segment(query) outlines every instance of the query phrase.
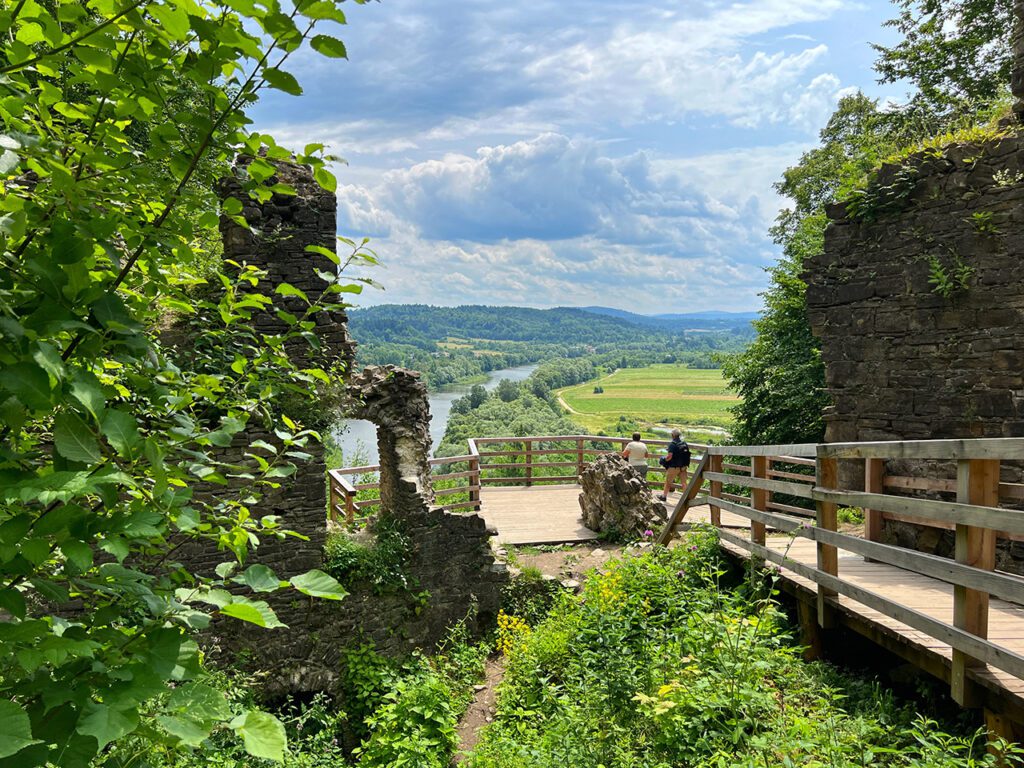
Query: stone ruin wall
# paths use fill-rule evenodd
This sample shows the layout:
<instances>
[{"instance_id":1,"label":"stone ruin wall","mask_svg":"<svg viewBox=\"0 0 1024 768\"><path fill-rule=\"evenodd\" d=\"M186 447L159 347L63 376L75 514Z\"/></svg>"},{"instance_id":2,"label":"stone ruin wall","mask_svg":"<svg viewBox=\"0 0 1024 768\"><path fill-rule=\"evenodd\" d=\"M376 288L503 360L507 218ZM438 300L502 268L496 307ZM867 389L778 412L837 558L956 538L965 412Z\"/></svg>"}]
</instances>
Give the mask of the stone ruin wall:
<instances>
[{"instance_id":1,"label":"stone ruin wall","mask_svg":"<svg viewBox=\"0 0 1024 768\"><path fill-rule=\"evenodd\" d=\"M824 252L806 263L808 313L813 332L821 341L828 390L833 403L825 413L827 442L1024 436L1024 139L1013 137L976 145L954 145L939 153L919 152L902 165L887 165L880 170L877 185L888 190L875 201L876 216L854 217L844 204L830 207ZM952 531L886 521L882 540L949 556L953 550ZM931 256L951 271L959 261L972 271L965 287L947 298L937 295L929 281ZM1000 541L999 568L1024 574L1024 544ZM923 467L920 462L889 462L888 474L912 475L944 470L944 477L956 476L952 467ZM841 480L848 487L863 487L862 468L846 466ZM1004 482L1021 482L1019 467L1003 466Z\"/></svg>"},{"instance_id":2,"label":"stone ruin wall","mask_svg":"<svg viewBox=\"0 0 1024 768\"><path fill-rule=\"evenodd\" d=\"M272 694L336 689L343 648L371 641L380 652L393 655L438 645L453 624L465 620L470 631L479 635L493 620L507 576L504 565L496 561L489 543L493 533L476 513L457 515L433 509L427 461L429 413L426 388L416 373L390 367L369 369L349 379L350 410L379 424L384 504L412 545L405 571L409 579L409 591L380 593L345 585L352 593L342 601L314 600L289 589L264 596L287 627L269 630L230 620L218 620L206 642L214 653L227 651L253 669L264 672L264 687ZM289 282L315 301L326 285L314 272L336 270L327 258L304 251L310 243L334 250L336 242L336 198L316 185L308 168L279 162L277 180L294 186L297 196L276 195L263 205L251 200L230 180L223 185L221 196L232 195L243 202L243 215L253 229L248 230L223 217L221 223L225 258L266 269L270 285ZM323 548L327 537L326 469L322 446L313 444L305 448L314 458L298 464L297 471L251 510L252 516L279 515L283 527L306 537L264 538L251 560L268 565L281 579L324 566ZM312 361L325 368L336 362L351 371L355 346L347 331L345 313L340 311L316 315L316 333L323 347ZM266 429L252 424L219 457L226 461L239 460L254 440L276 441ZM208 573L226 556L210 548L192 548L180 559L195 572ZM276 333L282 325L272 314L257 316L255 328ZM274 298L294 314L301 314L306 305L297 297Z\"/></svg>"}]
</instances>

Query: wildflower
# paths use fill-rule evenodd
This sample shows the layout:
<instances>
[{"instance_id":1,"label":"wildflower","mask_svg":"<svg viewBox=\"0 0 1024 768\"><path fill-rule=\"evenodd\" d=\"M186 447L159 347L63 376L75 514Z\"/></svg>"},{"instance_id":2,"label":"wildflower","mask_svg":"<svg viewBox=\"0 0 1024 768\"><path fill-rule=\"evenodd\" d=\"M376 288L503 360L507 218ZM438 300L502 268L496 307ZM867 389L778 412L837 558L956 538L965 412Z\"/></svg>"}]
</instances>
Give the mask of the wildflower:
<instances>
[{"instance_id":1,"label":"wildflower","mask_svg":"<svg viewBox=\"0 0 1024 768\"><path fill-rule=\"evenodd\" d=\"M806 520L801 523L800 527L804 529L809 529L815 526L808 520Z\"/></svg>"},{"instance_id":2,"label":"wildflower","mask_svg":"<svg viewBox=\"0 0 1024 768\"><path fill-rule=\"evenodd\" d=\"M698 549L699 548L695 545L691 545L689 548L689 551L694 552L696 552Z\"/></svg>"},{"instance_id":3,"label":"wildflower","mask_svg":"<svg viewBox=\"0 0 1024 768\"><path fill-rule=\"evenodd\" d=\"M685 569L681 569L675 574L680 578L684 578L686 575L686 571Z\"/></svg>"},{"instance_id":4,"label":"wildflower","mask_svg":"<svg viewBox=\"0 0 1024 768\"><path fill-rule=\"evenodd\" d=\"M654 533L652 529L647 529L642 534L644 538L649 538L653 537Z\"/></svg>"}]
</instances>

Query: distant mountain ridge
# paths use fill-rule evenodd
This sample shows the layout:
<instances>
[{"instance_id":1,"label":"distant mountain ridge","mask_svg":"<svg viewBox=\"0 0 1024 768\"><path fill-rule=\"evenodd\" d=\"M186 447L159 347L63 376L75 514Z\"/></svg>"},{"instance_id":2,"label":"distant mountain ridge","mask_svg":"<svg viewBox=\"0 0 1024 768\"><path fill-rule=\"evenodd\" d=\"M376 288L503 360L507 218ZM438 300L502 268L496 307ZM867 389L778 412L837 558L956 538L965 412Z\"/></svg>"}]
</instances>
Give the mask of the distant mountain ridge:
<instances>
[{"instance_id":1,"label":"distant mountain ridge","mask_svg":"<svg viewBox=\"0 0 1024 768\"><path fill-rule=\"evenodd\" d=\"M713 310L699 312L646 315L613 308L598 306L585 306L576 309L593 314L622 319L637 325L669 331L692 330L715 330L738 329L748 326L761 315L756 312L732 312Z\"/></svg>"},{"instance_id":2,"label":"distant mountain ridge","mask_svg":"<svg viewBox=\"0 0 1024 768\"><path fill-rule=\"evenodd\" d=\"M390 304L349 310L349 325L356 339L366 342L393 342L399 340L408 343L435 341L451 337L464 337L507 341L588 344L652 341L659 337L678 337L689 332L696 332L695 338L710 331L721 331L742 336L753 336L750 322L757 314L699 313L664 317L648 316L602 307L561 307L546 309L506 306L467 305L455 307L441 307L418 304Z\"/></svg>"}]
</instances>

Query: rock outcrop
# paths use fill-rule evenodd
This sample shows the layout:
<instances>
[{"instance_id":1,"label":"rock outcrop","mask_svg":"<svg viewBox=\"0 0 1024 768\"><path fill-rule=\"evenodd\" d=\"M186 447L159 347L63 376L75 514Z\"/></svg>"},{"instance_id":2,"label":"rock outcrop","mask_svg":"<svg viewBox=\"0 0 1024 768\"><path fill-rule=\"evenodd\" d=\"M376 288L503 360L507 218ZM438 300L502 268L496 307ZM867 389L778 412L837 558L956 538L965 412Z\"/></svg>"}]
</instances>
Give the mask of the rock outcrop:
<instances>
[{"instance_id":1,"label":"rock outcrop","mask_svg":"<svg viewBox=\"0 0 1024 768\"><path fill-rule=\"evenodd\" d=\"M619 454L607 454L599 457L588 465L580 476L582 491L579 498L583 523L592 530L603 533L615 538L628 539L641 538L646 530L654 530L665 522L665 508L656 501L643 478Z\"/></svg>"}]
</instances>

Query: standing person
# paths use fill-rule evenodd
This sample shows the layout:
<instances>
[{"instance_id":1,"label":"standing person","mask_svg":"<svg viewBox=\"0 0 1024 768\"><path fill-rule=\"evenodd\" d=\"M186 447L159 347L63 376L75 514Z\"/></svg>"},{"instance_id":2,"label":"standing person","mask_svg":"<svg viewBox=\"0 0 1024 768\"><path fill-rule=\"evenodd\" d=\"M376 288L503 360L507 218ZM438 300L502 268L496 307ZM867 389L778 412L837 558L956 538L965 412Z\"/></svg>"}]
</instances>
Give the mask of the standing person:
<instances>
[{"instance_id":1,"label":"standing person","mask_svg":"<svg viewBox=\"0 0 1024 768\"><path fill-rule=\"evenodd\" d=\"M682 490L685 490L687 482L687 468L690 462L690 451L686 442L682 440L680 430L674 428L671 432L672 439L666 449L668 454L660 461L666 469L665 483L662 494L657 497L661 501L666 501L668 495L673 489L673 483L678 479Z\"/></svg>"},{"instance_id":2,"label":"standing person","mask_svg":"<svg viewBox=\"0 0 1024 768\"><path fill-rule=\"evenodd\" d=\"M647 445L641 441L641 434L635 431L632 435L632 441L627 444L622 452L622 456L627 459L628 463L639 472L645 481L649 467L647 461L647 457L649 453Z\"/></svg>"}]
</instances>

